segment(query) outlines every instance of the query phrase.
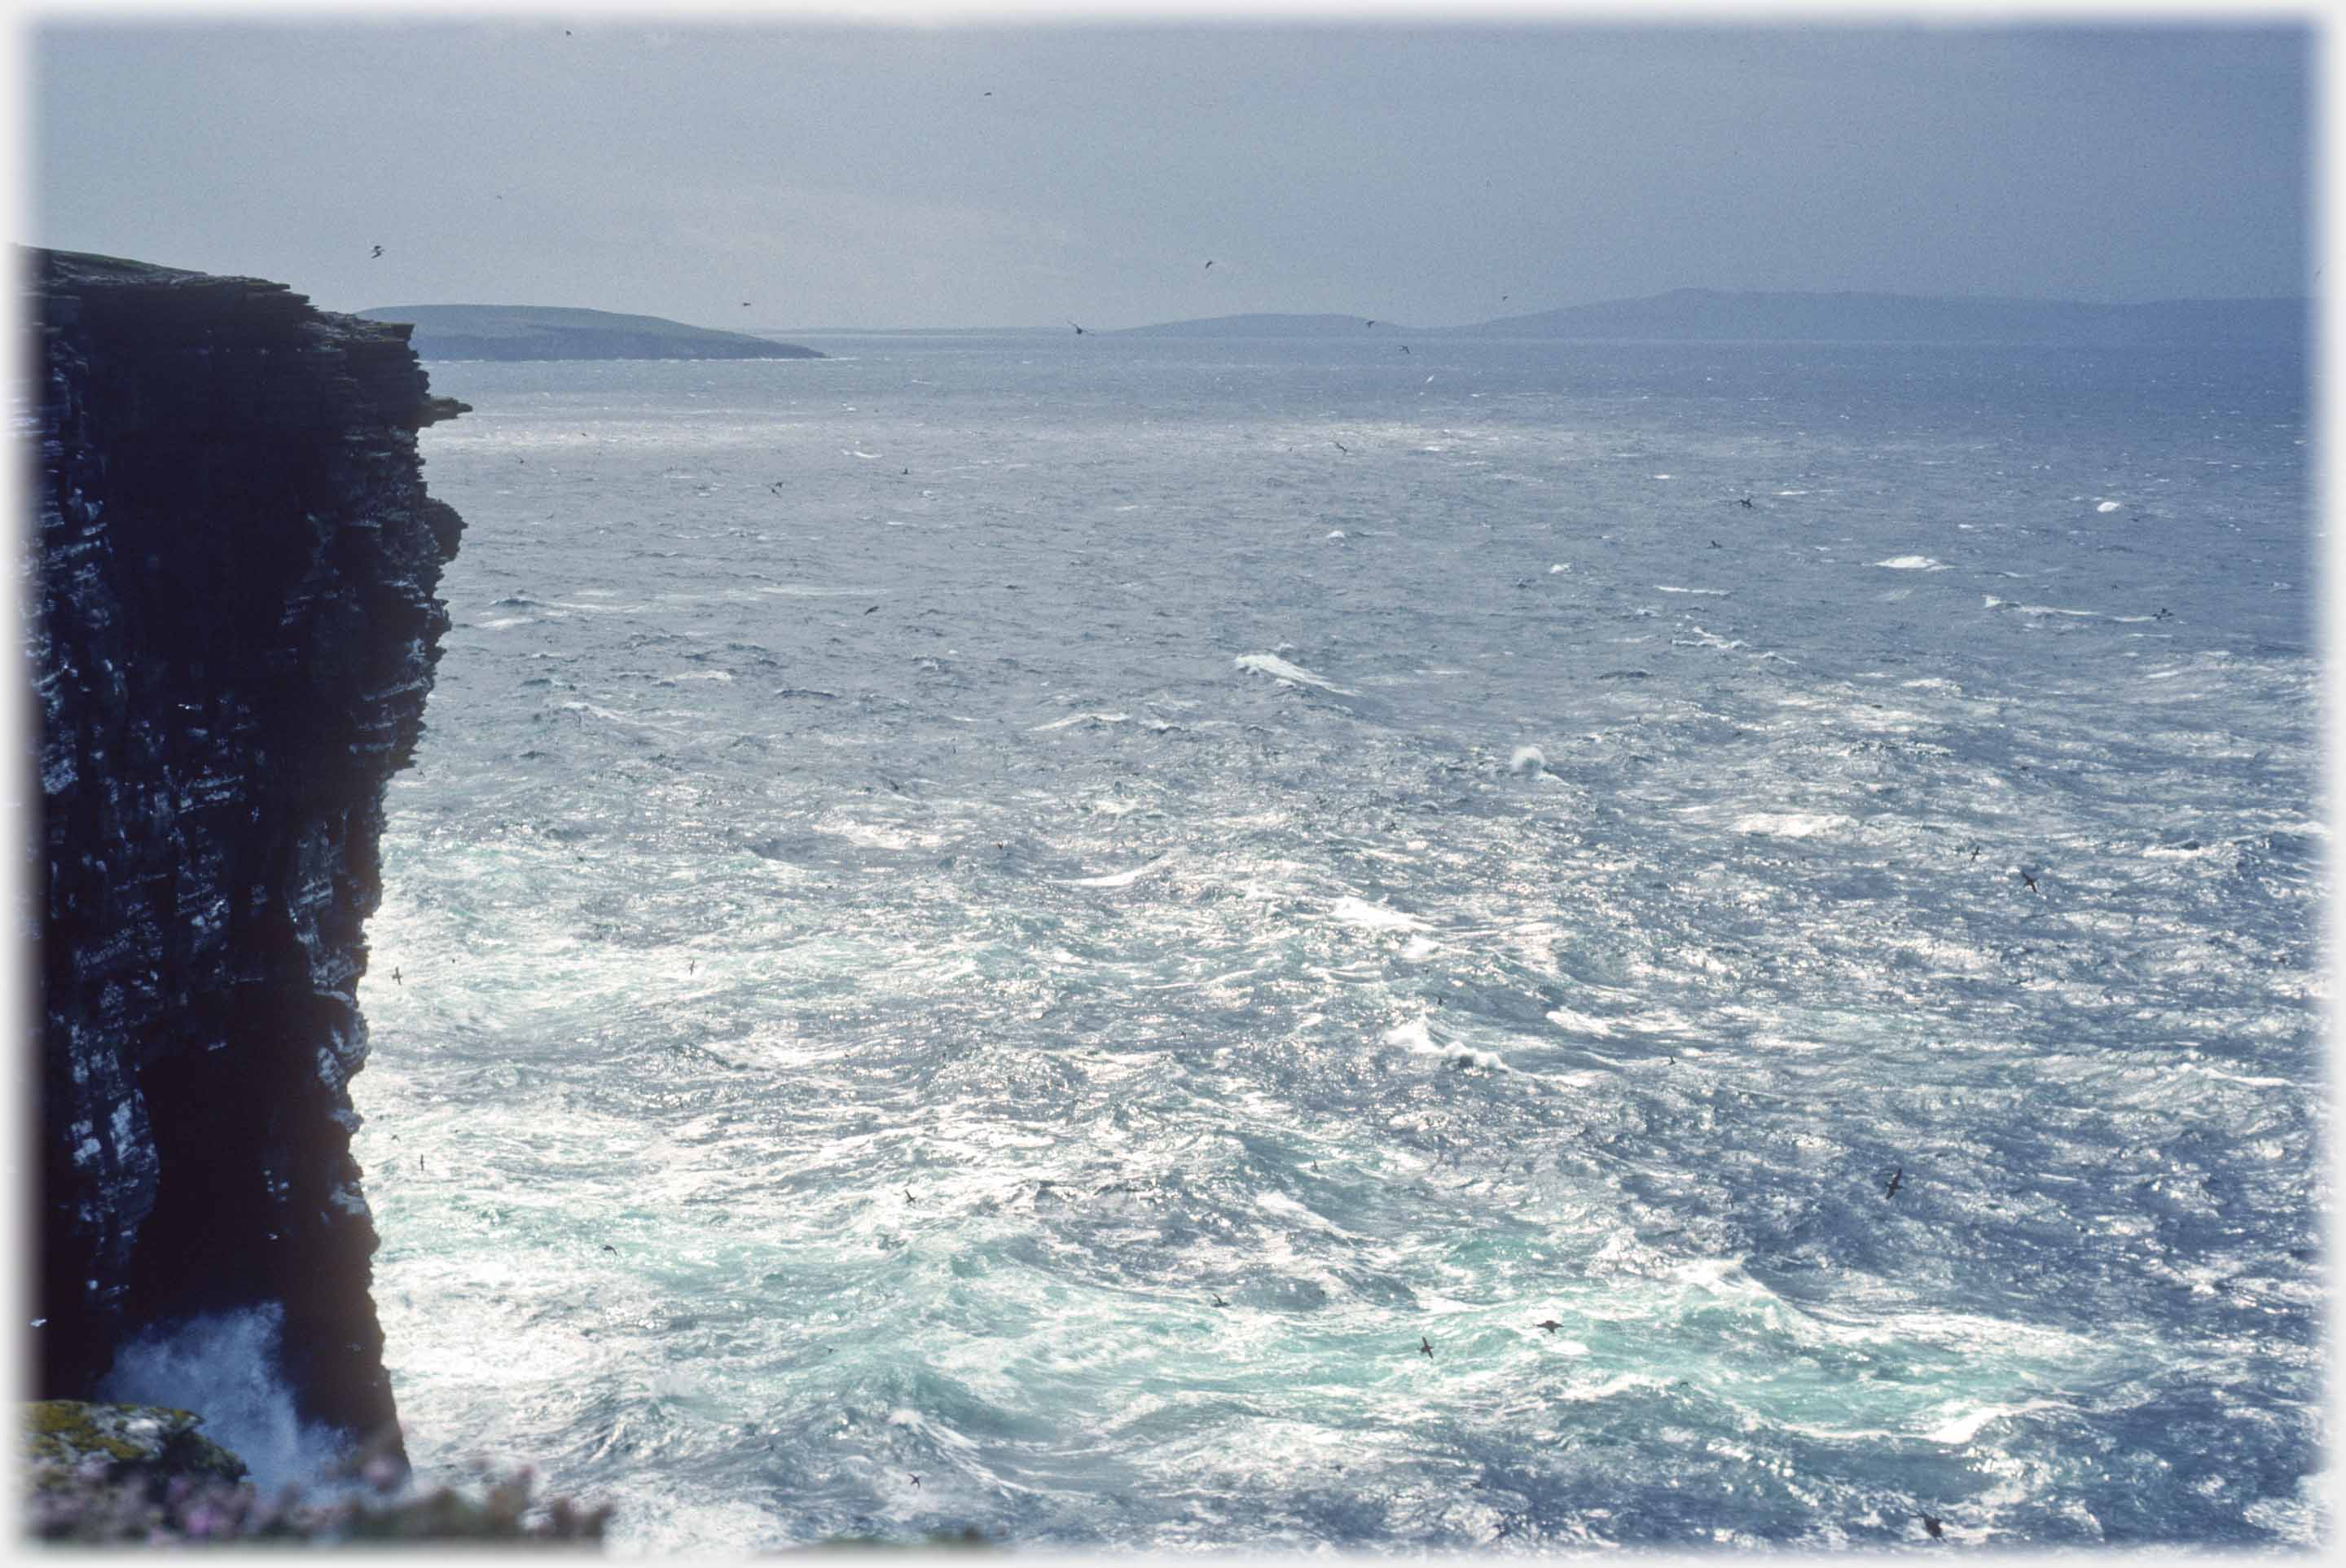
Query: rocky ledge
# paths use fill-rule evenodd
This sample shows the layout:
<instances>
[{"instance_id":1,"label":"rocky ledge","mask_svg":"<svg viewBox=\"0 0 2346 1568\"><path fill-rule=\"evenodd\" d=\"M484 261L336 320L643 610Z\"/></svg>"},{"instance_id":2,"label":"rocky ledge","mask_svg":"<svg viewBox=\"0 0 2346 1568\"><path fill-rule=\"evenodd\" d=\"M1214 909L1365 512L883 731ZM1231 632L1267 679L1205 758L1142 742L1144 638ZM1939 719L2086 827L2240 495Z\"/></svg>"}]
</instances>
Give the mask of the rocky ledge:
<instances>
[{"instance_id":1,"label":"rocky ledge","mask_svg":"<svg viewBox=\"0 0 2346 1568\"><path fill-rule=\"evenodd\" d=\"M68 252L26 254L31 334L19 425L32 450L28 657L39 728L42 1065L38 1087L39 1256L29 1393L43 1400L91 1398L126 1343L218 1314L261 1313L280 1328L280 1378L301 1420L396 1444L394 1413L369 1284L376 1236L349 1143L357 1123L347 1087L368 1051L355 990L368 962L362 923L376 907L383 789L417 744L447 614L434 594L463 522L425 493L414 432L462 407L433 398L404 328L318 311L285 286Z\"/></svg>"}]
</instances>

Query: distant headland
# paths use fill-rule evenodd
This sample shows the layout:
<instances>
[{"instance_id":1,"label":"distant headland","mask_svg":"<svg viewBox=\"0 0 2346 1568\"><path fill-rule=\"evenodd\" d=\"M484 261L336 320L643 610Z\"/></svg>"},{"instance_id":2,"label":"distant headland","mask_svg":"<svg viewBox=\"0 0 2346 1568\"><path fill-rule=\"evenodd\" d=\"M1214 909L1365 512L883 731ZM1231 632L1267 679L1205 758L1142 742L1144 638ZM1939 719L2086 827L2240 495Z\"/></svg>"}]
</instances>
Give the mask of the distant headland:
<instances>
[{"instance_id":1,"label":"distant headland","mask_svg":"<svg viewBox=\"0 0 2346 1568\"><path fill-rule=\"evenodd\" d=\"M355 313L374 321L413 323L412 348L423 360L740 359L808 359L826 357L815 350L743 333L698 327L661 318L573 308L454 304L374 307Z\"/></svg>"},{"instance_id":2,"label":"distant headland","mask_svg":"<svg viewBox=\"0 0 2346 1568\"><path fill-rule=\"evenodd\" d=\"M1412 330L1381 319L1339 314L1251 313L1109 330L1110 335L1186 337L1297 337L1360 336L1366 332L1388 334Z\"/></svg>"},{"instance_id":3,"label":"distant headland","mask_svg":"<svg viewBox=\"0 0 2346 1568\"><path fill-rule=\"evenodd\" d=\"M1775 292L1681 289L1653 296L1579 305L1458 326L1408 328L1364 315L1255 314L1168 322L1121 330L1125 335L1178 337L1315 337L1404 332L1410 335L1572 339L1594 341L1966 342L2094 346L2236 343L2277 345L2310 342L2310 301L2300 298L2182 300L2122 304L1843 292Z\"/></svg>"}]
</instances>

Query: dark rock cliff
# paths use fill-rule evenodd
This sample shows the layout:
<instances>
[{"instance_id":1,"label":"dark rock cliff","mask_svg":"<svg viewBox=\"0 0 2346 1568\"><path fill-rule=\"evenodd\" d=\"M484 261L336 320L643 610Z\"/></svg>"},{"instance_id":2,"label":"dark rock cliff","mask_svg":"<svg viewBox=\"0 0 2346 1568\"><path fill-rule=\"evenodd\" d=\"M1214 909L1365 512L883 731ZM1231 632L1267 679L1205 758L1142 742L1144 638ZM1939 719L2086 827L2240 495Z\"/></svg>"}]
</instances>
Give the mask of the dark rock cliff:
<instances>
[{"instance_id":1,"label":"dark rock cliff","mask_svg":"<svg viewBox=\"0 0 2346 1568\"><path fill-rule=\"evenodd\" d=\"M29 251L24 433L30 442L28 658L39 725L42 1068L37 1084L40 1233L32 1395L87 1399L128 1337L204 1314L262 1308L281 1310L283 1377L301 1418L372 1436L395 1419L369 1285L376 1237L349 1144L357 1123L346 1085L368 1051L354 990L368 961L362 923L376 907L383 790L417 743L446 616L434 591L463 523L424 493L415 430L462 407L432 398L403 328L320 312L282 285L70 253Z\"/></svg>"}]
</instances>

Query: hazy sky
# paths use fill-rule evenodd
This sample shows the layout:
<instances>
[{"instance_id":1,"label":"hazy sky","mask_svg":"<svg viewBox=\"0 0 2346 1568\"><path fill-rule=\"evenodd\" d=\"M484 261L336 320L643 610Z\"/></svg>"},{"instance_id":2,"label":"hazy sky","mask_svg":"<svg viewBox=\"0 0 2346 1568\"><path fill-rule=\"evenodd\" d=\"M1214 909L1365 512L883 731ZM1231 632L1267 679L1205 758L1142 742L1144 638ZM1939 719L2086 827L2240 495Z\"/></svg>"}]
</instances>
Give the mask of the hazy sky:
<instances>
[{"instance_id":1,"label":"hazy sky","mask_svg":"<svg viewBox=\"0 0 2346 1568\"><path fill-rule=\"evenodd\" d=\"M34 93L27 186L30 242L284 280L330 309L431 302L574 304L730 327L1127 324L1252 311L1352 311L1429 327L1689 286L2127 300L2299 293L2307 284L2314 37L2303 25L1923 25L1889 22L1641 26L1620 22L1047 24L1039 20L875 26L625 20L587 15L563 20L39 22L26 38Z\"/></svg>"}]
</instances>

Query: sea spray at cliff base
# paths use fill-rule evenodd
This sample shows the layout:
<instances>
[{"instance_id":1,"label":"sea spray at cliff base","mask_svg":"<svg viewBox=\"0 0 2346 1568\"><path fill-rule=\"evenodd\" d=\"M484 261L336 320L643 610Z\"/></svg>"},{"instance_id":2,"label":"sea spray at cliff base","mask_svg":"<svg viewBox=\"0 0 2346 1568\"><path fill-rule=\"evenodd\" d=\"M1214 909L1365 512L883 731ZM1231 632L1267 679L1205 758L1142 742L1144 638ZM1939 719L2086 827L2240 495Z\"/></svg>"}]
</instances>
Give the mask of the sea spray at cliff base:
<instances>
[{"instance_id":1,"label":"sea spray at cliff base","mask_svg":"<svg viewBox=\"0 0 2346 1568\"><path fill-rule=\"evenodd\" d=\"M351 1446L347 1433L300 1420L284 1377L280 1355L283 1310L271 1306L195 1318L148 1330L125 1345L97 1392L104 1400L185 1410L201 1414L205 1436L227 1448L244 1461L257 1488L272 1496L289 1483L312 1490L332 1484Z\"/></svg>"},{"instance_id":2,"label":"sea spray at cliff base","mask_svg":"<svg viewBox=\"0 0 2346 1568\"><path fill-rule=\"evenodd\" d=\"M1959 1544L2310 1543L2320 1428L2319 805L2303 363L2270 351L1478 342L1220 341L813 338L825 361L434 366L476 412L426 438L433 486L471 519L428 738L389 796L359 1145L383 1236L375 1285L399 1405L427 1477L479 1452L536 1458L553 1487L616 1500L618 1545L739 1549L971 1528L1029 1546L1477 1548L1925 1543L1924 1512Z\"/></svg>"}]
</instances>

